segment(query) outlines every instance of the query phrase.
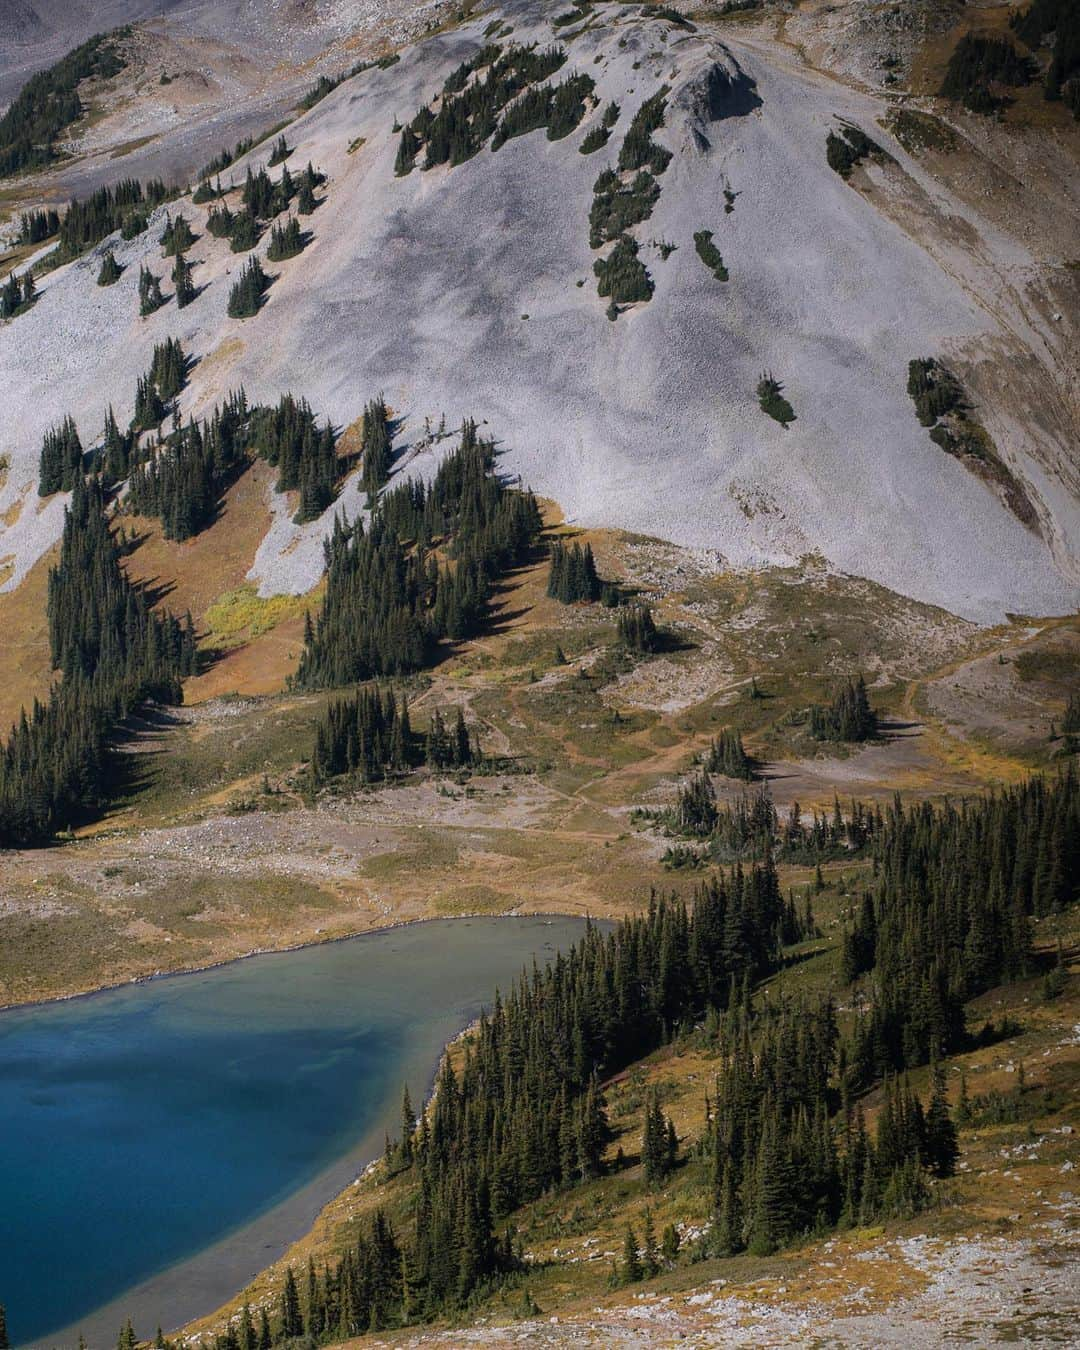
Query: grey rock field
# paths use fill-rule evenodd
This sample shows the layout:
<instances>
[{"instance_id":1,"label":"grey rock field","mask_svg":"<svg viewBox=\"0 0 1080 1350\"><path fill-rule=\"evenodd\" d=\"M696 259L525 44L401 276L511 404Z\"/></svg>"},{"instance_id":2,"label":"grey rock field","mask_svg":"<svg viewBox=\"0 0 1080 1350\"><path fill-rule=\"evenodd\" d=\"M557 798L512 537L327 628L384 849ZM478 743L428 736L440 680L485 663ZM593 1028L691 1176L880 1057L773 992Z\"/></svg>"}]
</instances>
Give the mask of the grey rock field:
<instances>
[{"instance_id":1,"label":"grey rock field","mask_svg":"<svg viewBox=\"0 0 1080 1350\"><path fill-rule=\"evenodd\" d=\"M245 322L226 318L227 293L244 259L204 231L206 208L176 202L201 237L191 252L200 298L140 320L136 292L140 263L167 274L157 243L165 210L135 242L108 241L126 272L110 289L94 285L102 249L43 276L36 308L0 330L0 450L12 464L0 501L0 557L13 561L13 587L60 534L62 498L40 505L35 486L42 433L69 411L87 446L99 436L108 404L124 419L155 342L175 335L198 361L180 404L184 413L205 411L238 384L259 401L290 389L342 428L381 390L400 419L401 472L430 472L440 448L418 448L425 419L478 417L507 451L501 464L582 524L612 526L714 551L726 566L784 565L816 552L832 565L977 621L1066 612L1080 599L1080 515L1077 511L1075 445L1022 424L986 377L977 413L1037 506L1038 530L1025 528L990 488L930 441L905 390L909 360L934 354L975 370L994 360L1034 361L1048 388L1066 357L1050 323L1015 300L1032 259L989 227L969 248L935 247L903 228L903 194L931 194L943 218L964 214L880 126L882 99L796 68L753 42L644 20L635 7L598 6L602 18L568 40L566 73L589 73L601 102L570 137L552 143L536 131L456 166L394 177L395 123L435 97L447 73L480 45L493 12L405 49L398 64L351 78L288 129L294 169L310 160L328 176L323 203L309 221L315 239L297 260L265 266L275 279L262 312ZM611 323L596 289L587 223L595 176L614 159L635 108L666 83L672 92L659 140L674 152L653 217L633 230L657 291ZM360 488L352 481L322 520L297 528L282 500L251 574L263 594L305 591L317 582L332 514L360 510ZM860 184L847 183L826 165L825 138L843 118L878 138L897 163L860 168ZM504 4L514 41L549 42L556 5ZM759 410L755 384L766 369L781 380L798 417L786 430ZM609 146L586 157L577 148L609 98L622 106ZM717 283L695 254L692 235L710 228L731 278ZM264 145L231 170L238 180L269 157ZM659 240L678 245L664 261Z\"/></svg>"}]
</instances>

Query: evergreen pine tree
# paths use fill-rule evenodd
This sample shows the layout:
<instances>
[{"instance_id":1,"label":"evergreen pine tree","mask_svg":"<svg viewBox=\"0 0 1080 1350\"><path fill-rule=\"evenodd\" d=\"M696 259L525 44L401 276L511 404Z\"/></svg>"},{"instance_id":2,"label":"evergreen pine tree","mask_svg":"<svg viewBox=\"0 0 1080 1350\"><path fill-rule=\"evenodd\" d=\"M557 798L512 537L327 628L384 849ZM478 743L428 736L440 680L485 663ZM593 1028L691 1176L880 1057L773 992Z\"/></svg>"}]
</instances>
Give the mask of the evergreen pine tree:
<instances>
[{"instance_id":1,"label":"evergreen pine tree","mask_svg":"<svg viewBox=\"0 0 1080 1350\"><path fill-rule=\"evenodd\" d=\"M108 248L103 255L99 272L97 278L97 284L103 287L112 285L118 280L121 274L121 269L112 250Z\"/></svg>"}]
</instances>

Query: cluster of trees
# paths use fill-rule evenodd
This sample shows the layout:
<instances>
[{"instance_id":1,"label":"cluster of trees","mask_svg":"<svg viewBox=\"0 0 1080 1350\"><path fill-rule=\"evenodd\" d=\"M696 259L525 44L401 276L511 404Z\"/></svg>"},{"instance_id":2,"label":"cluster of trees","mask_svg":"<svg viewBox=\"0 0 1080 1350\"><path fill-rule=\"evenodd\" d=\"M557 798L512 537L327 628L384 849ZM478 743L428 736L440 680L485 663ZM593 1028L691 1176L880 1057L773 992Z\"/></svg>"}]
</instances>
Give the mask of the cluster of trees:
<instances>
[{"instance_id":1,"label":"cluster of trees","mask_svg":"<svg viewBox=\"0 0 1080 1350\"><path fill-rule=\"evenodd\" d=\"M620 608L617 620L617 637L620 644L628 650L639 653L648 653L657 650L661 642L661 635L655 624L650 607L646 604L638 602Z\"/></svg>"},{"instance_id":2,"label":"cluster of trees","mask_svg":"<svg viewBox=\"0 0 1080 1350\"><path fill-rule=\"evenodd\" d=\"M880 1073L919 1064L965 1045L964 1002L998 983L1018 978L1030 971L1030 918L1059 912L1077 899L1080 880L1080 783L1072 766L1055 782L1038 779L963 805L892 807L874 844L878 875L876 890L866 897L844 944L843 969L849 980L869 973L874 1002L859 1024L850 1058L856 1082L869 1082Z\"/></svg>"},{"instance_id":3,"label":"cluster of trees","mask_svg":"<svg viewBox=\"0 0 1080 1350\"><path fill-rule=\"evenodd\" d=\"M867 158L882 160L890 158L885 150L857 126L845 123L840 126L839 133L829 130L826 142L826 155L828 166L846 180L857 165Z\"/></svg>"},{"instance_id":4,"label":"cluster of trees","mask_svg":"<svg viewBox=\"0 0 1080 1350\"><path fill-rule=\"evenodd\" d=\"M97 284L104 287L109 286L118 281L122 273L122 269L116 259L112 249L107 249L102 255L100 268L97 279Z\"/></svg>"},{"instance_id":5,"label":"cluster of trees","mask_svg":"<svg viewBox=\"0 0 1080 1350\"><path fill-rule=\"evenodd\" d=\"M597 259L594 263L594 272L598 279L598 294L602 297L609 297L608 318L617 318L620 305L649 300L654 292L654 284L648 271L638 256L638 245L631 235L622 234L607 257Z\"/></svg>"},{"instance_id":6,"label":"cluster of trees","mask_svg":"<svg viewBox=\"0 0 1080 1350\"><path fill-rule=\"evenodd\" d=\"M496 151L508 140L543 127L547 127L547 139L552 141L564 138L575 130L587 112L586 101L592 94L596 84L589 75L574 75L553 85L543 85L529 89L504 112L492 137L492 150Z\"/></svg>"},{"instance_id":7,"label":"cluster of trees","mask_svg":"<svg viewBox=\"0 0 1080 1350\"><path fill-rule=\"evenodd\" d=\"M155 346L150 369L137 380L132 429L138 433L159 427L166 413L167 405L173 401L186 382L189 362L178 340L169 339Z\"/></svg>"},{"instance_id":8,"label":"cluster of trees","mask_svg":"<svg viewBox=\"0 0 1080 1350\"><path fill-rule=\"evenodd\" d=\"M49 429L45 432L39 459L39 496L44 497L60 491L71 491L83 474L83 449L74 420L67 414L60 425Z\"/></svg>"},{"instance_id":9,"label":"cluster of trees","mask_svg":"<svg viewBox=\"0 0 1080 1350\"><path fill-rule=\"evenodd\" d=\"M724 728L718 737L714 738L704 759L703 767L706 773L714 773L729 777L750 781L753 776L754 765L752 759L746 754L739 731L734 728Z\"/></svg>"},{"instance_id":10,"label":"cluster of trees","mask_svg":"<svg viewBox=\"0 0 1080 1350\"><path fill-rule=\"evenodd\" d=\"M255 247L262 233L263 224L288 209L292 200L296 197L298 212L303 215L311 214L316 206L315 189L323 180L309 162L302 174L294 178L286 165L275 183L263 168L255 174L249 166L241 194L243 209L234 213L223 200L208 213L207 228L214 237L229 238L232 252L245 252ZM281 257L290 257L301 251L304 243L298 222L294 220L275 232L276 247L283 250Z\"/></svg>"},{"instance_id":11,"label":"cluster of trees","mask_svg":"<svg viewBox=\"0 0 1080 1350\"><path fill-rule=\"evenodd\" d=\"M363 483L368 496L369 505L373 504L378 492L389 479L392 456L392 428L388 410L382 395L365 405L362 421L361 438L362 472Z\"/></svg>"},{"instance_id":12,"label":"cluster of trees","mask_svg":"<svg viewBox=\"0 0 1080 1350\"><path fill-rule=\"evenodd\" d=\"M643 169L626 182L610 167L601 172L595 182L589 219L591 248L600 248L606 242L618 239L629 228L649 218L660 195L660 185L652 174Z\"/></svg>"},{"instance_id":13,"label":"cluster of trees","mask_svg":"<svg viewBox=\"0 0 1080 1350\"><path fill-rule=\"evenodd\" d=\"M197 176L200 183L204 183L211 178L217 176L254 147L255 142L253 137L246 137L237 142L232 149L224 148L206 164L200 169Z\"/></svg>"},{"instance_id":14,"label":"cluster of trees","mask_svg":"<svg viewBox=\"0 0 1080 1350\"><path fill-rule=\"evenodd\" d=\"M329 420L320 428L307 401L288 394L281 397L276 407L258 406L250 414L250 440L257 453L279 471L276 488L280 493L299 489L300 501L295 521L301 523L317 518L333 501L339 475L335 433Z\"/></svg>"},{"instance_id":15,"label":"cluster of trees","mask_svg":"<svg viewBox=\"0 0 1080 1350\"><path fill-rule=\"evenodd\" d=\"M951 371L935 358L913 359L909 364L907 392L914 402L919 422L926 427L933 427L940 418L963 407L965 401L962 387Z\"/></svg>"},{"instance_id":16,"label":"cluster of trees","mask_svg":"<svg viewBox=\"0 0 1080 1350\"><path fill-rule=\"evenodd\" d=\"M140 311L141 317L147 317L163 306L166 302L160 286L160 279L145 266L141 264L139 278L139 289Z\"/></svg>"},{"instance_id":17,"label":"cluster of trees","mask_svg":"<svg viewBox=\"0 0 1080 1350\"><path fill-rule=\"evenodd\" d=\"M150 180L146 185L135 179L125 179L110 187L102 187L85 199L73 199L69 204L60 225L58 252L62 259L76 258L118 229L125 240L133 239L147 228L149 213L157 206L176 195L176 189L169 189L160 179Z\"/></svg>"},{"instance_id":18,"label":"cluster of trees","mask_svg":"<svg viewBox=\"0 0 1080 1350\"><path fill-rule=\"evenodd\" d=\"M13 269L9 274L7 281L0 290L0 320L13 318L24 312L33 305L37 297L36 287L31 269L27 268L20 278Z\"/></svg>"},{"instance_id":19,"label":"cluster of trees","mask_svg":"<svg viewBox=\"0 0 1080 1350\"><path fill-rule=\"evenodd\" d=\"M276 406L249 405L242 387L200 423L176 424L154 455L132 470L128 499L135 511L160 518L167 538L182 540L194 536L214 520L222 494L249 461L250 452L259 455L278 469L277 491L300 490L297 524L317 517L333 499L340 471L332 425L319 426L307 402L285 394ZM163 360L161 370L146 377L164 415L161 401L174 386Z\"/></svg>"},{"instance_id":20,"label":"cluster of trees","mask_svg":"<svg viewBox=\"0 0 1080 1350\"><path fill-rule=\"evenodd\" d=\"M397 774L406 773L423 763L434 772L466 769L480 761L480 751L475 737L469 730L460 705L449 725L437 708L431 716L427 733L421 738L413 733L407 701L404 694L396 695L393 690L372 685L358 689L351 698L331 702L318 721L311 763L312 780L318 785L343 775L364 783L378 782Z\"/></svg>"},{"instance_id":21,"label":"cluster of trees","mask_svg":"<svg viewBox=\"0 0 1080 1350\"><path fill-rule=\"evenodd\" d=\"M60 217L56 210L51 208L32 211L21 215L18 242L23 245L34 245L44 241L56 234L60 226Z\"/></svg>"},{"instance_id":22,"label":"cluster of trees","mask_svg":"<svg viewBox=\"0 0 1080 1350\"><path fill-rule=\"evenodd\" d=\"M420 149L425 149L424 170L445 163L455 166L474 156L497 131L501 112L523 92L554 74L566 61L565 50L554 46L541 51L535 46L510 45L505 52L497 43L488 43L472 58L458 66L444 83L437 113L425 105L402 130L394 171L399 177L411 172ZM584 84L569 82L560 98L558 114L560 127L573 117L572 130L584 113L576 110L587 90ZM544 110L545 120L532 125L547 125L557 116L552 102L543 99L530 106L527 121ZM532 129L531 125L518 125L516 112L509 123L516 135Z\"/></svg>"},{"instance_id":23,"label":"cluster of trees","mask_svg":"<svg viewBox=\"0 0 1080 1350\"><path fill-rule=\"evenodd\" d=\"M581 154L588 155L606 146L610 138L611 131L617 123L620 113L619 105L612 100L605 108L600 120L584 137L579 148Z\"/></svg>"},{"instance_id":24,"label":"cluster of trees","mask_svg":"<svg viewBox=\"0 0 1080 1350\"><path fill-rule=\"evenodd\" d=\"M1039 48L1052 34L1054 38L1050 63L1045 76L1044 93L1048 101L1064 100L1076 117L1080 120L1080 11L1071 0L1036 0L1024 11L1014 13L1010 21L1012 28L1023 42L1034 50Z\"/></svg>"},{"instance_id":25,"label":"cluster of trees","mask_svg":"<svg viewBox=\"0 0 1080 1350\"><path fill-rule=\"evenodd\" d=\"M632 171L647 167L656 175L663 174L672 159L672 153L652 139L652 133L663 126L669 90L669 86L665 85L653 95L642 103L632 120L623 141L618 158L619 172Z\"/></svg>"},{"instance_id":26,"label":"cluster of trees","mask_svg":"<svg viewBox=\"0 0 1080 1350\"><path fill-rule=\"evenodd\" d=\"M795 802L781 823L765 783L752 795L744 793L732 804L718 804L707 766L680 788L674 807L656 813L642 812L643 817L655 820L672 832L707 840L713 857L720 860L772 857L786 862L807 863L859 855L882 832L882 814L853 801L845 817L836 798L831 815L814 812L810 823L804 821L799 803Z\"/></svg>"},{"instance_id":27,"label":"cluster of trees","mask_svg":"<svg viewBox=\"0 0 1080 1350\"><path fill-rule=\"evenodd\" d=\"M268 167L274 167L279 164L283 164L292 154L292 148L288 144L284 134L278 136L272 147L268 163Z\"/></svg>"},{"instance_id":28,"label":"cluster of trees","mask_svg":"<svg viewBox=\"0 0 1080 1350\"><path fill-rule=\"evenodd\" d=\"M186 426L176 426L156 453L131 469L127 502L135 512L161 519L165 538L181 541L194 536L214 520L221 495L245 463L251 413L242 390L232 395L200 424L191 419Z\"/></svg>"},{"instance_id":29,"label":"cluster of trees","mask_svg":"<svg viewBox=\"0 0 1080 1350\"><path fill-rule=\"evenodd\" d=\"M756 392L761 410L785 427L795 420L795 413L793 407L783 393L784 386L769 372L763 372L757 385Z\"/></svg>"},{"instance_id":30,"label":"cluster of trees","mask_svg":"<svg viewBox=\"0 0 1080 1350\"><path fill-rule=\"evenodd\" d=\"M709 230L696 231L693 237L696 251L700 259L712 272L717 281L725 282L729 280L729 272L724 264L722 255L713 243L713 232Z\"/></svg>"},{"instance_id":31,"label":"cluster of trees","mask_svg":"<svg viewBox=\"0 0 1080 1350\"><path fill-rule=\"evenodd\" d=\"M705 1242L711 1253L725 1257L743 1250L766 1256L803 1234L826 1231L836 1226L868 1225L892 1217L912 1217L928 1200L926 1172L951 1176L958 1156L956 1130L948 1109L943 1076L935 1074L927 1110L904 1079L887 1080L874 1138L869 1136L861 1106L853 1106L841 1072L842 1103L838 1119L834 1118L839 1040L834 1010L830 1000L814 1006L787 1000L755 1016L745 1007L731 1009L720 1025L721 1064L701 1153L712 1162L713 1226Z\"/></svg>"},{"instance_id":32,"label":"cluster of trees","mask_svg":"<svg viewBox=\"0 0 1080 1350\"><path fill-rule=\"evenodd\" d=\"M320 615L305 645L296 679L302 687L325 687L414 671L428 664L440 639L458 640L476 631L486 617L492 582L506 569L526 560L542 525L533 494L510 488L495 475L495 444L479 437L472 421L464 424L460 446L444 460L429 488L413 480L384 494L376 503L367 532L359 520L348 528L338 520L327 546L327 588ZM437 540L447 560L443 565L427 548Z\"/></svg>"},{"instance_id":33,"label":"cluster of trees","mask_svg":"<svg viewBox=\"0 0 1080 1350\"><path fill-rule=\"evenodd\" d=\"M568 546L559 541L553 541L550 547L550 564L546 595L564 604L597 601L600 597L604 587L597 573L591 547L587 542L583 547L574 542Z\"/></svg>"},{"instance_id":34,"label":"cluster of trees","mask_svg":"<svg viewBox=\"0 0 1080 1350\"><path fill-rule=\"evenodd\" d=\"M811 705L809 722L811 735L817 740L847 742L861 742L872 739L878 734L878 719L869 702L864 677L860 674L855 680L848 678L828 705Z\"/></svg>"},{"instance_id":35,"label":"cluster of trees","mask_svg":"<svg viewBox=\"0 0 1080 1350\"><path fill-rule=\"evenodd\" d=\"M317 723L311 766L312 777L318 785L343 774L366 783L381 781L389 775L406 771L415 765L416 751L405 695L397 696L391 687L382 692L377 686L358 689L352 698L331 701Z\"/></svg>"},{"instance_id":36,"label":"cluster of trees","mask_svg":"<svg viewBox=\"0 0 1080 1350\"><path fill-rule=\"evenodd\" d=\"M30 718L24 712L0 754L0 845L15 846L46 842L58 831L88 817L105 803L117 778L109 756L109 737L123 718L149 697L168 704L181 701L181 678L195 670L195 636L189 615L184 621L155 613L146 594L129 582L120 564L121 551L106 518L105 490L99 479L85 480L81 474L75 478L71 503L66 514L59 561L48 576L48 618L52 665L63 677L44 705L36 700Z\"/></svg>"},{"instance_id":37,"label":"cluster of trees","mask_svg":"<svg viewBox=\"0 0 1080 1350\"><path fill-rule=\"evenodd\" d=\"M262 267L257 257L251 256L230 291L227 309L228 316L232 318L248 318L257 314L262 304L264 295L270 284L270 279Z\"/></svg>"},{"instance_id":38,"label":"cluster of trees","mask_svg":"<svg viewBox=\"0 0 1080 1350\"><path fill-rule=\"evenodd\" d=\"M961 38L950 57L940 91L940 95L960 102L971 111L984 114L994 113L1003 106L1004 99L993 91L993 87L1015 87L1030 84L1037 70L1031 59L1020 52L1008 38L968 33Z\"/></svg>"},{"instance_id":39,"label":"cluster of trees","mask_svg":"<svg viewBox=\"0 0 1080 1350\"><path fill-rule=\"evenodd\" d=\"M433 713L425 743L425 762L432 771L461 770L476 764L480 759L480 749L476 737L469 732L461 705L456 708L452 727L447 725L438 709Z\"/></svg>"},{"instance_id":40,"label":"cluster of trees","mask_svg":"<svg viewBox=\"0 0 1080 1350\"><path fill-rule=\"evenodd\" d=\"M652 139L652 133L663 124L669 88L665 85L639 107L625 135L617 161L617 171L610 168L601 173L594 184L590 218L590 245L594 250L613 240L615 244L608 257L595 260L594 272L598 279L598 295L610 298L606 316L613 320L618 317L620 305L650 300L654 290L652 279L638 256L638 243L625 231L650 217L660 194L660 187L655 178L665 171L672 157L671 153Z\"/></svg>"},{"instance_id":41,"label":"cluster of trees","mask_svg":"<svg viewBox=\"0 0 1080 1350\"><path fill-rule=\"evenodd\" d=\"M127 65L117 45L131 30L124 28L108 34L98 34L65 55L60 61L30 78L0 118L0 177L6 177L25 169L46 166L57 157L56 142L61 133L81 116L85 108L77 92L81 81L91 77L108 80Z\"/></svg>"},{"instance_id":42,"label":"cluster of trees","mask_svg":"<svg viewBox=\"0 0 1080 1350\"><path fill-rule=\"evenodd\" d=\"M195 237L185 216L179 215L174 219L167 214L165 226L159 240L163 250L163 257L174 257L187 251L195 241Z\"/></svg>"},{"instance_id":43,"label":"cluster of trees","mask_svg":"<svg viewBox=\"0 0 1080 1350\"><path fill-rule=\"evenodd\" d=\"M292 215L285 225L276 224L272 227L267 257L271 261L283 261L296 256L302 251L305 245L305 238L301 230L298 218Z\"/></svg>"}]
</instances>

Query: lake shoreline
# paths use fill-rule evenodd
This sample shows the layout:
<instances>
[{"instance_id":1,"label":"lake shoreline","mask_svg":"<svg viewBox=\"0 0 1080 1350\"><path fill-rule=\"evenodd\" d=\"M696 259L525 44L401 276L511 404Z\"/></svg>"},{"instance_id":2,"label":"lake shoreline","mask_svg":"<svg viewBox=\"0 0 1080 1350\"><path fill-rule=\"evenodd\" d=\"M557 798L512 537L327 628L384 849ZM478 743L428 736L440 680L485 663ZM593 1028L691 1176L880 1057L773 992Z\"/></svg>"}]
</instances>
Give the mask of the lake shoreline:
<instances>
[{"instance_id":1,"label":"lake shoreline","mask_svg":"<svg viewBox=\"0 0 1080 1350\"><path fill-rule=\"evenodd\" d=\"M143 1330L157 1322L181 1330L209 1319L317 1229L321 1219L379 1162L385 1133L398 1117L400 1081L412 1082L415 1096L429 1102L441 1062L459 1038L468 1032L495 989L511 982L532 957L547 960L580 940L589 921L582 916L540 913L467 915L396 922L352 936L295 945L287 950L254 953L274 963L266 968L243 957L185 973L198 977L223 972L224 985L199 978L190 990L171 980L169 992L148 996L137 988L165 975L152 976L96 992L113 1001L97 1008L85 994L7 1010L32 1020L48 1006L36 1029L69 1045L73 1027L83 1035L98 1019L105 1018L107 1053L111 1060L119 1043L113 1029L117 1006L138 1007L137 1026L149 1028L143 1008L156 1020L178 1006L197 1009L191 1054L200 1081L207 1065L197 1036L207 1025L220 1026L213 1008L240 1006L227 1002L229 989L261 989L263 1002L245 1002L263 1037L280 1025L293 1039L293 1055L305 1065L327 1061L326 1042L318 1040L335 1026L360 1028L369 1017L381 1062L362 1091L369 1100L354 1121L348 1095L325 1119L337 1127L298 1137L303 1143L295 1189L290 1192L291 1174L271 1171L264 1190L261 1179L247 1186L247 1212L235 1225L206 1228L206 1239L196 1246L176 1248L176 1255L156 1267L131 1265L133 1284L116 1294L115 1265L103 1264L100 1288L105 1300L83 1315L72 1308L63 1325L41 1334L18 1335L18 1346L73 1345L82 1330L93 1350L113 1344L117 1329L131 1314ZM440 984L440 996L430 1013L407 1012L409 1031L398 1046L393 1009L416 1009L415 995L398 993L399 972L411 971L415 988L430 988L443 971L456 977ZM31 1221L24 1235L38 1245L63 1231L60 1211ZM163 1148L150 1133L128 1164L137 1171L148 1148L156 1157L177 1157L178 1137ZM198 1136L189 1162L196 1176L205 1171L205 1140ZM33 1070L27 1094L25 1072L19 1090L30 1106L38 1107L38 1078ZM280 1003L286 1010L282 1023L263 1021L264 1011ZM35 1212L30 1191L15 1191L24 1201L16 1206L27 1217ZM332 1023L308 1002L312 996L335 1011ZM44 1306L36 1294L30 1294L20 1317ZM354 1023L349 991L362 991L355 1005L361 1023ZM175 1213L184 1215L189 1207L174 1194ZM294 993L278 992L290 971ZM180 1071L191 1079L191 1062L180 1060ZM97 1279L96 1257L84 1267ZM233 1051L227 1046L218 1058L231 1062ZM8 1031L17 1038L23 1034L15 1022ZM90 1181L93 1196L101 1193L98 1181ZM140 1101L153 1102L151 1098L133 1088ZM525 940L517 938L518 925L525 925ZM189 1101L185 1088L177 1101ZM55 1064L47 1054L39 1062ZM20 1043L26 1063L26 1041ZM285 960L302 962L298 969Z\"/></svg>"},{"instance_id":2,"label":"lake shoreline","mask_svg":"<svg viewBox=\"0 0 1080 1350\"><path fill-rule=\"evenodd\" d=\"M425 924L483 919L499 920L529 917L611 922L595 919L589 914L576 914L554 909L526 908L515 906L498 912L471 911L450 915L431 915L373 923L354 931L277 946L257 947L238 954L173 970L156 970L149 973L70 992L0 1004L0 1015L9 1012L67 1004L107 993L180 977L206 973L260 957L308 950L350 941L372 934L386 933Z\"/></svg>"}]
</instances>

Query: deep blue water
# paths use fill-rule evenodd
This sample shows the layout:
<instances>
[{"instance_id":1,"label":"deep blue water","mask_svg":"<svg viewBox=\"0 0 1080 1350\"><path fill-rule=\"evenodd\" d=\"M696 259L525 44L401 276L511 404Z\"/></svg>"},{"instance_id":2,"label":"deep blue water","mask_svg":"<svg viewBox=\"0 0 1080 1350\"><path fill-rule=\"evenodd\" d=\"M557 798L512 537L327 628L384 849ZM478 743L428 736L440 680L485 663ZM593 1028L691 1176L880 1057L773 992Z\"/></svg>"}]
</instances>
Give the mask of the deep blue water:
<instances>
[{"instance_id":1,"label":"deep blue water","mask_svg":"<svg viewBox=\"0 0 1080 1350\"><path fill-rule=\"evenodd\" d=\"M0 1014L0 1294L13 1344L67 1344L83 1325L92 1348L113 1342L123 1316L132 1311L141 1336L212 1309L305 1229L318 1209L381 1145L383 1129L395 1127L403 1080L418 1101L427 1089L440 1047L533 957L543 960L581 935L579 921L524 919L438 921L106 992L88 998Z\"/></svg>"}]
</instances>

